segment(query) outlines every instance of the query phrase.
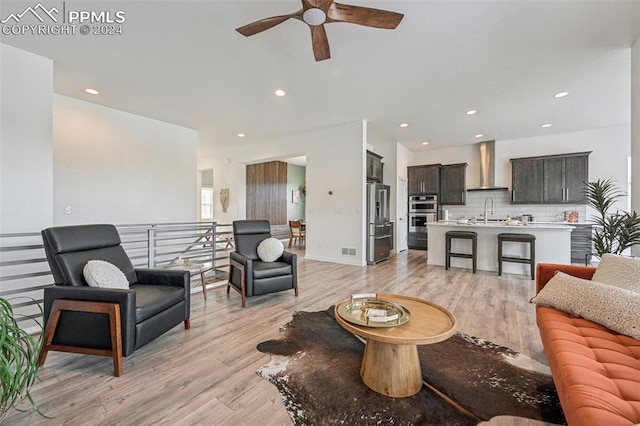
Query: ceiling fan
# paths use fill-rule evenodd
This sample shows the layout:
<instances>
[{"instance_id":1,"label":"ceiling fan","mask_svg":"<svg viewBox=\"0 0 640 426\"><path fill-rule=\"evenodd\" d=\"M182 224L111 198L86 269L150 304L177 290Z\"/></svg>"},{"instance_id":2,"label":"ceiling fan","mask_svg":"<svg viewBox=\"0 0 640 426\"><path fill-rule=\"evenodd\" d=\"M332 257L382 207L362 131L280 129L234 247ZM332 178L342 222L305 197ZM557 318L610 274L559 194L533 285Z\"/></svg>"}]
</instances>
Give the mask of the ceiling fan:
<instances>
[{"instance_id":1,"label":"ceiling fan","mask_svg":"<svg viewBox=\"0 0 640 426\"><path fill-rule=\"evenodd\" d=\"M348 5L337 3L332 0L302 0L302 9L290 14L271 17L259 20L235 29L241 34L248 37L271 28L291 18L297 19L309 25L311 31L314 56L316 61L322 61L330 58L330 51L324 23L344 22L382 29L395 29L403 18L404 14L389 11L359 6Z\"/></svg>"}]
</instances>

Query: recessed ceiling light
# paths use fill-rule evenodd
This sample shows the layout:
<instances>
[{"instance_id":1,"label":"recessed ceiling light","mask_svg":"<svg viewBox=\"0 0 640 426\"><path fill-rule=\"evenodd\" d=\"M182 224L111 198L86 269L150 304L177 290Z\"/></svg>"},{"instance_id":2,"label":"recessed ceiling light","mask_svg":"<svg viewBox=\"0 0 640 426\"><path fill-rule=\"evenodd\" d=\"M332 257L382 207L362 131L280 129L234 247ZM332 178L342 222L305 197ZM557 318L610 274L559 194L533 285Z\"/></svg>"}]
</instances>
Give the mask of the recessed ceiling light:
<instances>
[{"instance_id":1,"label":"recessed ceiling light","mask_svg":"<svg viewBox=\"0 0 640 426\"><path fill-rule=\"evenodd\" d=\"M91 88L87 88L86 90L85 88L85 92L90 94L95 95L99 94L99 91Z\"/></svg>"},{"instance_id":2,"label":"recessed ceiling light","mask_svg":"<svg viewBox=\"0 0 640 426\"><path fill-rule=\"evenodd\" d=\"M424 145L428 145L430 143L428 142L423 142L420 144Z\"/></svg>"},{"instance_id":3,"label":"recessed ceiling light","mask_svg":"<svg viewBox=\"0 0 640 426\"><path fill-rule=\"evenodd\" d=\"M401 128L405 128L409 126L409 124L407 123L401 123L400 126Z\"/></svg>"},{"instance_id":4,"label":"recessed ceiling light","mask_svg":"<svg viewBox=\"0 0 640 426\"><path fill-rule=\"evenodd\" d=\"M244 138L245 136L245 134L243 133L238 133L237 136L241 138Z\"/></svg>"},{"instance_id":5,"label":"recessed ceiling light","mask_svg":"<svg viewBox=\"0 0 640 426\"><path fill-rule=\"evenodd\" d=\"M274 92L276 96L282 97L286 95L286 93L285 91L281 89L278 89Z\"/></svg>"},{"instance_id":6,"label":"recessed ceiling light","mask_svg":"<svg viewBox=\"0 0 640 426\"><path fill-rule=\"evenodd\" d=\"M480 138L484 136L483 134L476 134L475 136L476 138Z\"/></svg>"},{"instance_id":7,"label":"recessed ceiling light","mask_svg":"<svg viewBox=\"0 0 640 426\"><path fill-rule=\"evenodd\" d=\"M540 126L543 128L547 128L552 126L552 124L551 123L547 123Z\"/></svg>"},{"instance_id":8,"label":"recessed ceiling light","mask_svg":"<svg viewBox=\"0 0 640 426\"><path fill-rule=\"evenodd\" d=\"M470 110L465 113L468 115L473 115L477 113L477 111L475 110Z\"/></svg>"},{"instance_id":9,"label":"recessed ceiling light","mask_svg":"<svg viewBox=\"0 0 640 426\"><path fill-rule=\"evenodd\" d=\"M568 95L568 92L559 92L554 95L555 98L560 98L564 97Z\"/></svg>"}]
</instances>

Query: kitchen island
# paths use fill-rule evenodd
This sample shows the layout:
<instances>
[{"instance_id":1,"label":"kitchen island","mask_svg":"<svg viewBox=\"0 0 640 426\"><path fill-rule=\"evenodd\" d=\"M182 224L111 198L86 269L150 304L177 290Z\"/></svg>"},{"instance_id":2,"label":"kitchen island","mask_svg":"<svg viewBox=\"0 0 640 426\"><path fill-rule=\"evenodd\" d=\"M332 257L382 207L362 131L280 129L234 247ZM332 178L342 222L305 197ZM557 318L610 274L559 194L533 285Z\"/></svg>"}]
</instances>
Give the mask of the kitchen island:
<instances>
[{"instance_id":1,"label":"kitchen island","mask_svg":"<svg viewBox=\"0 0 640 426\"><path fill-rule=\"evenodd\" d=\"M449 231L472 231L478 233L477 246L477 270L497 272L498 268L498 253L497 235L501 233L514 233L531 234L536 237L536 264L541 262L571 264L571 232L574 227L566 224L533 223L525 225L507 225L503 222L475 223L460 224L455 221L441 221L428 224L428 254L427 263L431 265L444 266L446 257L445 250L445 234ZM529 244L505 242L503 246L503 255L523 257L529 257ZM503 273L509 273L529 275L529 265L507 262L503 262ZM452 243L452 251L460 253L471 253L471 241L454 239ZM471 268L471 260L451 257L451 267Z\"/></svg>"}]
</instances>

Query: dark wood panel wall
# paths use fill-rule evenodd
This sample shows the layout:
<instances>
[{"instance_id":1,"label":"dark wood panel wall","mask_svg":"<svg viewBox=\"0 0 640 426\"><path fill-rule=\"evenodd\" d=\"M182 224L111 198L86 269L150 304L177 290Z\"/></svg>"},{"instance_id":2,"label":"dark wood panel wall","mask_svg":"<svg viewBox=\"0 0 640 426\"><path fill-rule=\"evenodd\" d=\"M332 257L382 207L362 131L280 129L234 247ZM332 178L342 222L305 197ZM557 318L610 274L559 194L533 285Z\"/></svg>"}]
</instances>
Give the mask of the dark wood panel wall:
<instances>
[{"instance_id":1,"label":"dark wood panel wall","mask_svg":"<svg viewBox=\"0 0 640 426\"><path fill-rule=\"evenodd\" d=\"M247 219L265 219L269 220L271 225L287 225L287 163L279 161L247 165L246 170L246 213Z\"/></svg>"}]
</instances>

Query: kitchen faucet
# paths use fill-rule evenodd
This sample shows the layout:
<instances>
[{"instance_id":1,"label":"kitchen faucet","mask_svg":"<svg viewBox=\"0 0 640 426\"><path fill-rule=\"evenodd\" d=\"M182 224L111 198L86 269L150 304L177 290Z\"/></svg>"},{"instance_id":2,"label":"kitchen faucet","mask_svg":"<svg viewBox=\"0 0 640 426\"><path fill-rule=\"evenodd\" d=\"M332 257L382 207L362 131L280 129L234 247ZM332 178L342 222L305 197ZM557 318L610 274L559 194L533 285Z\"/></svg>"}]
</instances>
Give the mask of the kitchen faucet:
<instances>
[{"instance_id":1,"label":"kitchen faucet","mask_svg":"<svg viewBox=\"0 0 640 426\"><path fill-rule=\"evenodd\" d=\"M488 216L487 203L490 199L491 201L491 214L495 214L494 209L494 201L492 197L487 197L485 198L484 209L484 224L486 225L488 221Z\"/></svg>"}]
</instances>

